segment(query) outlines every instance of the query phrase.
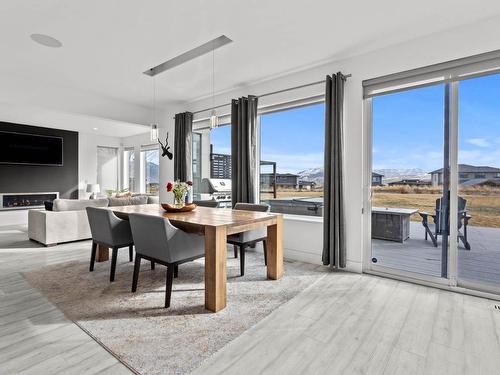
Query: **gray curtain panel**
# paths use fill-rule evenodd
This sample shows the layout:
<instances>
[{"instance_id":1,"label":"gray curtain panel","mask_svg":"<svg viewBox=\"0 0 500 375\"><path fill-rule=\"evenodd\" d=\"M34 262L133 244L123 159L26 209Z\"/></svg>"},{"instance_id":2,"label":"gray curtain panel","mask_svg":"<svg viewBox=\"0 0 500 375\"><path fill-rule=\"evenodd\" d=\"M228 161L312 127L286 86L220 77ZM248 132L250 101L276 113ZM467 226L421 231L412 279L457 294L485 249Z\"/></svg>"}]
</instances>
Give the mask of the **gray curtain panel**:
<instances>
[{"instance_id":1,"label":"gray curtain panel","mask_svg":"<svg viewBox=\"0 0 500 375\"><path fill-rule=\"evenodd\" d=\"M256 203L257 181L256 182L257 162L257 114L258 98L254 96L250 96L237 99L233 99L231 105L231 145L232 195L232 207L237 203Z\"/></svg>"},{"instance_id":2,"label":"gray curtain panel","mask_svg":"<svg viewBox=\"0 0 500 375\"><path fill-rule=\"evenodd\" d=\"M174 179L182 181L192 181L192 132L193 114L189 112L185 112L183 113L179 113L175 115L175 125L174 152Z\"/></svg>"},{"instance_id":3,"label":"gray curtain panel","mask_svg":"<svg viewBox=\"0 0 500 375\"><path fill-rule=\"evenodd\" d=\"M326 78L325 109L325 139L324 162L324 235L322 260L324 265L329 265L333 268L345 268L346 264L345 233L344 205L343 186L342 182L343 178L342 161L343 163L343 112L344 90L345 78L340 72Z\"/></svg>"}]
</instances>

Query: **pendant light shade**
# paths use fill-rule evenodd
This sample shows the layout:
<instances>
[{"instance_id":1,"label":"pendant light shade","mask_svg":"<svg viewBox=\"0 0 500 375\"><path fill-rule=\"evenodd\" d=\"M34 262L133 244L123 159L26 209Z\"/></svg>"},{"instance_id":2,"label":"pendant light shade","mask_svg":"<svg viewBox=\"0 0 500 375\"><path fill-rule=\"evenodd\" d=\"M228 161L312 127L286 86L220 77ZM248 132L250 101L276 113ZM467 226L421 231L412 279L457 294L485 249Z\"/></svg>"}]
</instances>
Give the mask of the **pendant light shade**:
<instances>
[{"instance_id":1,"label":"pendant light shade","mask_svg":"<svg viewBox=\"0 0 500 375\"><path fill-rule=\"evenodd\" d=\"M151 124L150 129L150 135L151 141L157 141L159 137L158 129L158 125L156 124Z\"/></svg>"},{"instance_id":2,"label":"pendant light shade","mask_svg":"<svg viewBox=\"0 0 500 375\"><path fill-rule=\"evenodd\" d=\"M219 126L219 119L217 114L215 110L216 109L213 109L210 114L210 127L211 129L215 128Z\"/></svg>"}]
</instances>

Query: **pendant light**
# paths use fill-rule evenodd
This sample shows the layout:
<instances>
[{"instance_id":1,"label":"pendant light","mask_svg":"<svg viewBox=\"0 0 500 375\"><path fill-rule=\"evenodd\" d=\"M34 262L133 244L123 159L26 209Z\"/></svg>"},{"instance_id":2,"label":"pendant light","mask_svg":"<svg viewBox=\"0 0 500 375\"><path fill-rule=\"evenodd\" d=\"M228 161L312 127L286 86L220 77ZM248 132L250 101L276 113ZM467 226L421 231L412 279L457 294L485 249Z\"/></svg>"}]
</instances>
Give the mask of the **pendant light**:
<instances>
[{"instance_id":1,"label":"pendant light","mask_svg":"<svg viewBox=\"0 0 500 375\"><path fill-rule=\"evenodd\" d=\"M153 109L152 118L152 122L150 126L150 135L151 141L157 141L159 137L158 134L158 125L156 117L156 85L155 78L153 75L152 80L153 87L152 104Z\"/></svg>"},{"instance_id":2,"label":"pendant light","mask_svg":"<svg viewBox=\"0 0 500 375\"><path fill-rule=\"evenodd\" d=\"M215 109L215 92L214 88L215 84L215 48L213 48L212 51L212 110L210 114L210 128L212 129L218 127L219 123L219 119L217 113Z\"/></svg>"}]
</instances>

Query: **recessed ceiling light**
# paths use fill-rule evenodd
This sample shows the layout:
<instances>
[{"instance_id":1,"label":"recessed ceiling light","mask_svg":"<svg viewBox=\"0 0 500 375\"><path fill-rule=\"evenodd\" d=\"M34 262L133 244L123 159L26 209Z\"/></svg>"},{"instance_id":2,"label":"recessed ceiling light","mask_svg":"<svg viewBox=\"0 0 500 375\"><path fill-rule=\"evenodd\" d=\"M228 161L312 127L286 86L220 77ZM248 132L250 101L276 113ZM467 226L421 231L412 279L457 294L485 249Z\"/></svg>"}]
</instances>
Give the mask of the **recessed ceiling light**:
<instances>
[{"instance_id":1,"label":"recessed ceiling light","mask_svg":"<svg viewBox=\"0 0 500 375\"><path fill-rule=\"evenodd\" d=\"M96 127L94 127L93 130L96 131L99 129Z\"/></svg>"},{"instance_id":2,"label":"recessed ceiling light","mask_svg":"<svg viewBox=\"0 0 500 375\"><path fill-rule=\"evenodd\" d=\"M37 43L47 47L58 48L62 46L62 42L50 36L43 34L32 34L31 33L30 38Z\"/></svg>"}]
</instances>

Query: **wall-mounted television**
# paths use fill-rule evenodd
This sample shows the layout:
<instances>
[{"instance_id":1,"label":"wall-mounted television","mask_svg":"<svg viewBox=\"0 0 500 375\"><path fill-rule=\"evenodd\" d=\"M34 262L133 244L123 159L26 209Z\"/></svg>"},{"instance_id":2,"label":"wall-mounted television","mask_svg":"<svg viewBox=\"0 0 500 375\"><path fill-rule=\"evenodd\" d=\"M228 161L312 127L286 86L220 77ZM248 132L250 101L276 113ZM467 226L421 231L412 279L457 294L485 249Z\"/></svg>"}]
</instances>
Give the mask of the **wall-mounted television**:
<instances>
[{"instance_id":1,"label":"wall-mounted television","mask_svg":"<svg viewBox=\"0 0 500 375\"><path fill-rule=\"evenodd\" d=\"M63 166L63 138L61 137L12 132L0 131L0 164L13 164L40 165Z\"/></svg>"}]
</instances>

